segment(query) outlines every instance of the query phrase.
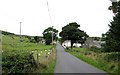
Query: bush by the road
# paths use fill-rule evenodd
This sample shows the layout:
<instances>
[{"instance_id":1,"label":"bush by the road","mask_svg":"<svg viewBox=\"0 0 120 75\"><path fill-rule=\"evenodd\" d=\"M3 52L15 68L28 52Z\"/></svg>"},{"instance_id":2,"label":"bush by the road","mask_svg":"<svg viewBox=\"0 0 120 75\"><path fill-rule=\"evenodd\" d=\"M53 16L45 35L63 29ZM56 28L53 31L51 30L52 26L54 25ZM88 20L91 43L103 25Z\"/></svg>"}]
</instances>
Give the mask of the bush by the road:
<instances>
[{"instance_id":1,"label":"bush by the road","mask_svg":"<svg viewBox=\"0 0 120 75\"><path fill-rule=\"evenodd\" d=\"M15 73L27 73L35 71L34 70L37 66L35 62L32 54L28 52L22 51L4 51L2 55L2 70L3 74L6 73L4 74Z\"/></svg>"}]
</instances>

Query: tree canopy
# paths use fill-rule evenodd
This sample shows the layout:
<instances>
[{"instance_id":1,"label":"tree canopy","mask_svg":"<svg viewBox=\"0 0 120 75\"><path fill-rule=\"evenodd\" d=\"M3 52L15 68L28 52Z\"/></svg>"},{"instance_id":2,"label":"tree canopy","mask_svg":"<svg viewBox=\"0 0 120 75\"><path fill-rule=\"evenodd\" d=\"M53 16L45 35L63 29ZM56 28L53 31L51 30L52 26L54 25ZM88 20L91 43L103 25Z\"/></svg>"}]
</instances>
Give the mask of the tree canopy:
<instances>
[{"instance_id":1,"label":"tree canopy","mask_svg":"<svg viewBox=\"0 0 120 75\"><path fill-rule=\"evenodd\" d=\"M35 36L34 39L36 43L39 43L40 42L42 37L38 36Z\"/></svg>"},{"instance_id":2,"label":"tree canopy","mask_svg":"<svg viewBox=\"0 0 120 75\"><path fill-rule=\"evenodd\" d=\"M59 34L62 39L62 40L66 41L64 40L71 40L71 48L72 48L74 43L78 42L82 44L85 42L87 36L88 38L88 35L83 31L79 29L80 25L75 22L73 22L66 25L67 26L62 27L62 31L59 33L61 34Z\"/></svg>"},{"instance_id":3,"label":"tree canopy","mask_svg":"<svg viewBox=\"0 0 120 75\"><path fill-rule=\"evenodd\" d=\"M104 36L104 38L106 42L104 46L105 50L107 51L111 51L120 52L120 1L115 3L117 4L115 5L114 6L114 7L118 7L114 10L113 8L113 14L114 13L116 13L114 17L113 16L113 21L111 21L109 25L110 29L108 31ZM116 9L116 12L114 12L115 11ZM113 7L113 6L112 6L112 7Z\"/></svg>"},{"instance_id":4,"label":"tree canopy","mask_svg":"<svg viewBox=\"0 0 120 75\"><path fill-rule=\"evenodd\" d=\"M110 7L108 9L113 11L113 13L117 13L117 8L118 2L112 2L112 6L108 6Z\"/></svg>"},{"instance_id":5,"label":"tree canopy","mask_svg":"<svg viewBox=\"0 0 120 75\"><path fill-rule=\"evenodd\" d=\"M57 38L58 30L57 30L52 27L49 27L43 31L43 37L45 40L46 45L48 45L52 43L52 32L53 34L53 40L57 40Z\"/></svg>"}]
</instances>

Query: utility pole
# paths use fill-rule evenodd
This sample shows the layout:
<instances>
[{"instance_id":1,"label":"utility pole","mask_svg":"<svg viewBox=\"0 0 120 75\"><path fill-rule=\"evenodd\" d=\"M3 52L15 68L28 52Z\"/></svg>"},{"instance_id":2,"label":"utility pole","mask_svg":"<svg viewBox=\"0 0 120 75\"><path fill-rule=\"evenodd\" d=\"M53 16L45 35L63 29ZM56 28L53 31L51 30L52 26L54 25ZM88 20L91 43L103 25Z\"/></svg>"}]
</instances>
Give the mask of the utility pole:
<instances>
[{"instance_id":1,"label":"utility pole","mask_svg":"<svg viewBox=\"0 0 120 75\"><path fill-rule=\"evenodd\" d=\"M50 12L49 5L48 1L46 0L47 8L48 8L48 12L51 24L52 25L53 25L51 16ZM51 34L52 38L52 46L53 44L53 27L55 26L52 26L52 36Z\"/></svg>"},{"instance_id":2,"label":"utility pole","mask_svg":"<svg viewBox=\"0 0 120 75\"><path fill-rule=\"evenodd\" d=\"M46 2L48 10L49 18L52 25L52 20L50 10L48 1L46 0Z\"/></svg>"},{"instance_id":3,"label":"utility pole","mask_svg":"<svg viewBox=\"0 0 120 75\"><path fill-rule=\"evenodd\" d=\"M52 46L53 44L53 27L55 26L52 26Z\"/></svg>"},{"instance_id":4,"label":"utility pole","mask_svg":"<svg viewBox=\"0 0 120 75\"><path fill-rule=\"evenodd\" d=\"M20 22L20 42L21 40L21 23L23 22Z\"/></svg>"},{"instance_id":5,"label":"utility pole","mask_svg":"<svg viewBox=\"0 0 120 75\"><path fill-rule=\"evenodd\" d=\"M21 34L21 23L23 22L20 22L20 36Z\"/></svg>"}]
</instances>

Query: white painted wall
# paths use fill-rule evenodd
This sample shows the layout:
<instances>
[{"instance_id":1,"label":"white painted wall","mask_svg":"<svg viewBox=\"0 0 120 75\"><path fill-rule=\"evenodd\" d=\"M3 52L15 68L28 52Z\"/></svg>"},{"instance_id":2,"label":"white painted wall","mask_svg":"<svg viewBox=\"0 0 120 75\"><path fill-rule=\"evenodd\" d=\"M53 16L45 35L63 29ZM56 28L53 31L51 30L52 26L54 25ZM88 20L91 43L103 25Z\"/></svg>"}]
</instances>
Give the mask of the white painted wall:
<instances>
[{"instance_id":1,"label":"white painted wall","mask_svg":"<svg viewBox=\"0 0 120 75\"><path fill-rule=\"evenodd\" d=\"M62 45L64 48L72 46L71 45L71 41L69 40L67 40L63 42Z\"/></svg>"},{"instance_id":2,"label":"white painted wall","mask_svg":"<svg viewBox=\"0 0 120 75\"><path fill-rule=\"evenodd\" d=\"M63 42L62 45L64 48L69 47L71 47L71 41L69 40L67 40ZM80 43L74 43L73 46L78 47L82 46L81 45Z\"/></svg>"}]
</instances>

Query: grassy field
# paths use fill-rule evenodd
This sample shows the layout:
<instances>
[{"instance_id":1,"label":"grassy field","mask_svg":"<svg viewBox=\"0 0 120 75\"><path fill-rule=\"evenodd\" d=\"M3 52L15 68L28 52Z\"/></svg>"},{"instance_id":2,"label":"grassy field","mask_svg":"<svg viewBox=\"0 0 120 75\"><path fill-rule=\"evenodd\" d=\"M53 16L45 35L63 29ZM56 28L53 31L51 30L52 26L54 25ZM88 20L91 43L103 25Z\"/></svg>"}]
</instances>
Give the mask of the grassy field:
<instances>
[{"instance_id":1,"label":"grassy field","mask_svg":"<svg viewBox=\"0 0 120 75\"><path fill-rule=\"evenodd\" d=\"M12 63L16 64L14 63L18 64L19 66L18 62L22 62L20 64L24 62L25 63L29 63L27 64L26 64L28 68L28 64L29 64L29 68L31 68L34 69L32 73L53 73L54 71L55 64L56 58L56 51L54 47L55 46L50 45L46 45L37 43L30 43L28 38L24 37L21 38L22 40L22 42L20 41L20 37L15 35L2 35L2 49L3 61L1 62L7 63L3 65L5 68L3 68L3 72L5 69L7 72L12 73L12 72L11 71L13 71L15 70L12 70L15 69L13 65L12 68L12 69L10 72L10 70L9 71L7 66L6 68L6 65L9 66L10 66L10 63L8 63L12 61L13 59L15 62L11 63L14 64ZM33 60L35 64L34 65L30 66L31 64L30 62L32 62L32 64L33 64ZM33 58L30 58L30 56L32 53ZM29 60L27 59L28 57L29 59ZM16 61L17 59L19 61ZM30 70L28 72L32 70L30 69ZM16 57L18 56L19 58ZM17 72L19 73L18 70ZM22 72L24 71L19 71ZM15 58L16 60L14 60ZM30 59L31 61L29 61ZM36 64L36 68L35 66ZM26 70L25 72L27 72ZM10 57L12 58L9 58ZM9 59L9 62L8 61ZM9 70L10 68L11 69L10 67Z\"/></svg>"},{"instance_id":2,"label":"grassy field","mask_svg":"<svg viewBox=\"0 0 120 75\"><path fill-rule=\"evenodd\" d=\"M120 68L119 70L120 66L120 64L119 66L120 61L118 62L117 58L116 60L117 57L115 57L115 60L114 60L111 58L106 57L109 55L109 56L113 54L117 54L116 53L112 53L111 51L111 53L107 53L106 51L106 53L102 52L96 52L89 50L91 49L81 48L73 48L73 50L67 50L66 48L66 51L70 53L80 59L88 63L89 64L90 64L96 67L109 73L112 74L118 75L120 72Z\"/></svg>"},{"instance_id":3,"label":"grassy field","mask_svg":"<svg viewBox=\"0 0 120 75\"><path fill-rule=\"evenodd\" d=\"M47 45L35 43L30 43L28 39L28 38L23 37L23 39L22 37L23 42L20 42L20 37L16 36L11 36L3 35L2 38L2 49L5 50L36 50L34 49L41 50L49 49L53 46L49 45ZM12 38L13 37L15 38Z\"/></svg>"}]
</instances>

